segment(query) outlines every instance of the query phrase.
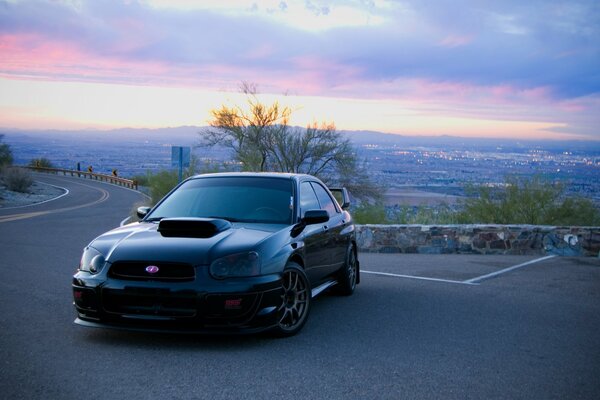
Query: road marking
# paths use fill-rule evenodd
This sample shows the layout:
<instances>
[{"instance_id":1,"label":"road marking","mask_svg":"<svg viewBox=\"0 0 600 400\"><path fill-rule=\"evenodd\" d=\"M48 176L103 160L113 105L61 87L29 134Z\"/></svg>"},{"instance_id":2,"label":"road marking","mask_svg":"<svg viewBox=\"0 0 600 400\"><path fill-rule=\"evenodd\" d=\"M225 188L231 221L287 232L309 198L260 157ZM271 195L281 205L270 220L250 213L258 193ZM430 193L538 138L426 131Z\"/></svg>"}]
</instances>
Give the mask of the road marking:
<instances>
[{"instance_id":1,"label":"road marking","mask_svg":"<svg viewBox=\"0 0 600 400\"><path fill-rule=\"evenodd\" d=\"M364 273L368 274L385 276L394 277L404 278L429 281L449 283L457 284L474 285L478 285L478 283L472 283L467 281L445 280L447 279L432 278L417 276L406 275L389 273L364 270L362 270L361 268L360 273Z\"/></svg>"},{"instance_id":2,"label":"road marking","mask_svg":"<svg viewBox=\"0 0 600 400\"><path fill-rule=\"evenodd\" d=\"M460 281L426 277L380 272L366 270L362 270L359 272L367 274L385 276L403 278L419 280L439 282L468 285L478 285L484 281L512 271L518 269L543 261L557 257L554 255L547 256L532 260L484 275L469 279L464 281Z\"/></svg>"},{"instance_id":3,"label":"road marking","mask_svg":"<svg viewBox=\"0 0 600 400\"><path fill-rule=\"evenodd\" d=\"M510 267L497 271L481 276L470 279L463 282L465 283L476 284L486 280L491 279L502 274L521 268L543 261L556 257L556 255L550 255L536 259L520 264Z\"/></svg>"},{"instance_id":4,"label":"road marking","mask_svg":"<svg viewBox=\"0 0 600 400\"><path fill-rule=\"evenodd\" d=\"M49 214L51 212L49 211L42 211L40 212L35 212L18 214L14 214L2 216L0 216L0 223L4 222L8 222L18 220L31 218L43 215Z\"/></svg>"},{"instance_id":5,"label":"road marking","mask_svg":"<svg viewBox=\"0 0 600 400\"><path fill-rule=\"evenodd\" d=\"M82 186L88 187L97 191L101 192L101 197L94 201L87 203L69 207L60 208L52 210L17 214L6 215L0 216L0 223L8 222L18 220L31 218L48 214L69 211L91 206L101 203L109 199L110 195L109 192L101 188L96 187L76 182L71 182L73 183Z\"/></svg>"},{"instance_id":6,"label":"road marking","mask_svg":"<svg viewBox=\"0 0 600 400\"><path fill-rule=\"evenodd\" d=\"M69 190L63 187L39 181L34 181L37 183L45 185L54 187L64 191L64 193L56 197L54 197L50 199L35 203L18 206L2 208L2 210L9 210L30 207L35 206L47 203L61 198L68 195L70 193Z\"/></svg>"}]
</instances>

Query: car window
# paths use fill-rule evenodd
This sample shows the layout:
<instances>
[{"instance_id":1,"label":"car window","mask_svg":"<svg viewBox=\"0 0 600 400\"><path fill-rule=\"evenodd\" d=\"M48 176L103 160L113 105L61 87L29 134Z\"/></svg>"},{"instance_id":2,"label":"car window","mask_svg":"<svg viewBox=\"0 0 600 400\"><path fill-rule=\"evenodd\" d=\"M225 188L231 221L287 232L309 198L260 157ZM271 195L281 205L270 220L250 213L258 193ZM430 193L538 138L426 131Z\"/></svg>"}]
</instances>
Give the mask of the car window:
<instances>
[{"instance_id":1,"label":"car window","mask_svg":"<svg viewBox=\"0 0 600 400\"><path fill-rule=\"evenodd\" d=\"M292 193L292 182L286 179L255 177L208 177L187 181L162 202L151 214L149 218L195 217L206 218L223 218L236 222L254 222L290 224L292 217L291 199Z\"/></svg>"},{"instance_id":2,"label":"car window","mask_svg":"<svg viewBox=\"0 0 600 400\"><path fill-rule=\"evenodd\" d=\"M312 182L312 185L316 194L320 204L320 208L328 211L329 216L331 217L339 212L335 205L334 201L325 189L319 184L315 182Z\"/></svg>"},{"instance_id":3,"label":"car window","mask_svg":"<svg viewBox=\"0 0 600 400\"><path fill-rule=\"evenodd\" d=\"M310 183L308 182L302 182L300 188L300 204L301 216L304 217L305 211L309 210L321 209L319 202L315 193Z\"/></svg>"}]
</instances>

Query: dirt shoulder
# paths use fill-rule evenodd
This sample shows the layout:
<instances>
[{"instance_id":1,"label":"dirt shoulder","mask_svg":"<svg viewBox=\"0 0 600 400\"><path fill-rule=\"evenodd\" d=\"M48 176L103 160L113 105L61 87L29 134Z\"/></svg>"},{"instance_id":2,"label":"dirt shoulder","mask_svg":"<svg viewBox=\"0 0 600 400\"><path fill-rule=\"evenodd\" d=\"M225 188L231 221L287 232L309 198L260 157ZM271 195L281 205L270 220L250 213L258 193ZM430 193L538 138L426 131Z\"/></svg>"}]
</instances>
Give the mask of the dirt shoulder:
<instances>
[{"instance_id":1,"label":"dirt shoulder","mask_svg":"<svg viewBox=\"0 0 600 400\"><path fill-rule=\"evenodd\" d=\"M6 186L0 183L0 209L31 205L53 199L65 193L63 189L39 182L34 182L27 193L14 192L7 189Z\"/></svg>"}]
</instances>

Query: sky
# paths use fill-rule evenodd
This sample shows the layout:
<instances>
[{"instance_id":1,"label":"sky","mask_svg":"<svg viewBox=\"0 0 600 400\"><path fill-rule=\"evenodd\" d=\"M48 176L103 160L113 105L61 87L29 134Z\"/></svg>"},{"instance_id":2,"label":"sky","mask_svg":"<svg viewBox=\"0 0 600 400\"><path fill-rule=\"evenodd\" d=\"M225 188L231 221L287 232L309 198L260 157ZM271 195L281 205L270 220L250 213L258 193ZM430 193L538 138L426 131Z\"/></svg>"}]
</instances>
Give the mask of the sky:
<instances>
[{"instance_id":1,"label":"sky","mask_svg":"<svg viewBox=\"0 0 600 400\"><path fill-rule=\"evenodd\" d=\"M291 124L303 126L314 122L334 123L339 130L367 130L408 135L515 138L522 139L600 140L600 2L596 0L450 0L272 0L145 0L113 1L103 0L0 0L0 127L24 129L71 129L152 128L208 125L213 108L246 104L238 89L243 81L257 85L263 103L278 102L293 108Z\"/></svg>"}]
</instances>

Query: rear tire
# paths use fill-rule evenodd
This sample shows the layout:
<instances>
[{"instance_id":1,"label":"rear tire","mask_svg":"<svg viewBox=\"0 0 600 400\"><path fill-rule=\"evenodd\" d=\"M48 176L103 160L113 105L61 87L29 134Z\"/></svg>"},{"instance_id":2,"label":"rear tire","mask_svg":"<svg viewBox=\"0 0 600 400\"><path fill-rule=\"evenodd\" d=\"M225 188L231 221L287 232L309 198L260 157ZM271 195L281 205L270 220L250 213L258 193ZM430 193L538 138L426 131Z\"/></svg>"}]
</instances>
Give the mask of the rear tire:
<instances>
[{"instance_id":1,"label":"rear tire","mask_svg":"<svg viewBox=\"0 0 600 400\"><path fill-rule=\"evenodd\" d=\"M356 287L358 274L358 262L353 244L348 249L346 257L346 261L344 265L340 271L338 277L338 285L336 286L336 290L338 294L346 296L352 295Z\"/></svg>"},{"instance_id":2,"label":"rear tire","mask_svg":"<svg viewBox=\"0 0 600 400\"><path fill-rule=\"evenodd\" d=\"M303 269L296 262L289 262L284 269L282 277L282 286L281 303L277 311L277 325L273 331L277 336L284 337L292 336L298 333L304 325L307 319L310 310L311 302L311 290L309 282Z\"/></svg>"}]
</instances>

